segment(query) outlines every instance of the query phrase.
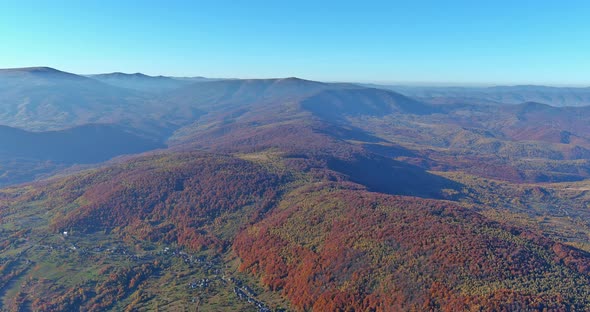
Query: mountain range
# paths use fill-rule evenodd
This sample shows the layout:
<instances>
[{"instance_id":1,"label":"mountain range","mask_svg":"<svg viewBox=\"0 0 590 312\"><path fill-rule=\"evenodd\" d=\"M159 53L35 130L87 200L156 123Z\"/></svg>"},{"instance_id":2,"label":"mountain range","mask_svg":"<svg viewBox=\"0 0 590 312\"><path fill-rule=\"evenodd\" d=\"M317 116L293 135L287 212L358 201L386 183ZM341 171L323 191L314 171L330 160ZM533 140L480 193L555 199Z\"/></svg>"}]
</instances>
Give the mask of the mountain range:
<instances>
[{"instance_id":1,"label":"mountain range","mask_svg":"<svg viewBox=\"0 0 590 312\"><path fill-rule=\"evenodd\" d=\"M503 86L481 87L440 87L418 86L390 85L377 85L369 84L368 86L387 89L402 93L409 96L416 97L429 101L443 103L470 103L474 104L478 103L483 104L519 104L525 102L537 102L559 107L568 106L586 106L590 104L590 87L558 87L527 85Z\"/></svg>"},{"instance_id":2,"label":"mountain range","mask_svg":"<svg viewBox=\"0 0 590 312\"><path fill-rule=\"evenodd\" d=\"M590 305L590 206L590 108L585 106L584 89L536 87L458 88L404 88L346 83L326 83L295 78L259 79L229 79L185 78L116 73L82 76L42 67L0 70L0 194L0 305L3 309L29 311L145 310L264 311L416 311L583 310Z\"/></svg>"}]
</instances>

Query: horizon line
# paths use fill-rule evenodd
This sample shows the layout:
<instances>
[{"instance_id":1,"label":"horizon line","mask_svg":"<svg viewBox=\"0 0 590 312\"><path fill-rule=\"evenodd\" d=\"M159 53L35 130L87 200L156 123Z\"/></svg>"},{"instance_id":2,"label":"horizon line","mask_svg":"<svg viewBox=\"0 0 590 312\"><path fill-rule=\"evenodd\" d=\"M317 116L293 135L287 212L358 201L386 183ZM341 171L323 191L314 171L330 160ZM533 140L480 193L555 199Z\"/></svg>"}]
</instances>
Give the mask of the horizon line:
<instances>
[{"instance_id":1,"label":"horizon line","mask_svg":"<svg viewBox=\"0 0 590 312\"><path fill-rule=\"evenodd\" d=\"M274 77L215 77L199 75L177 75L155 74L147 74L143 72L129 72L119 71L82 74L63 70L50 66L29 66L25 67L16 67L0 68L0 70L14 70L37 69L50 69L62 72L86 77L90 76L116 74L133 75L138 74L154 78L158 77L177 78L198 78L228 80L259 80L297 78L297 79L327 83L344 83L361 84L388 87L420 87L443 88L450 88L454 87L461 88L479 88L502 87L543 87L566 88L590 88L590 84L564 83L548 83L514 82L506 83L484 82L464 82L442 81L415 81L393 80L388 81L380 80L320 80L304 78L296 76Z\"/></svg>"}]
</instances>

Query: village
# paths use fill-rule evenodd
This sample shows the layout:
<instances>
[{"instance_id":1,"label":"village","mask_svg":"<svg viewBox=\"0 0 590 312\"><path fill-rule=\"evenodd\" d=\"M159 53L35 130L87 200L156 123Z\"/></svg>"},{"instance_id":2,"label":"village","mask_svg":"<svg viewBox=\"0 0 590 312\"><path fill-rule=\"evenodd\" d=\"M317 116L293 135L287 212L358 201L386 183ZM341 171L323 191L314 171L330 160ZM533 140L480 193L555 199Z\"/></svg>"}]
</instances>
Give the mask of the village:
<instances>
[{"instance_id":1,"label":"village","mask_svg":"<svg viewBox=\"0 0 590 312\"><path fill-rule=\"evenodd\" d=\"M157 261L183 266L191 272L201 272L197 277L186 284L186 293L192 298L190 302L196 302L200 293L204 293L211 287L217 285L233 288L233 293L237 299L249 304L259 312L273 312L267 304L257 298L257 292L243 281L232 276L223 270L220 258L188 253L181 248L164 246L154 250L145 251L141 253L134 252L122 242L112 241L108 243L102 242L96 245L91 244L88 239L74 236L71 231L62 231L56 236L45 236L37 242L30 245L26 250L34 249L38 252L45 252L51 257L62 258L76 255L82 259L94 257L116 260L118 264L122 261L132 266ZM24 258L27 264L33 263L30 259ZM22 251L21 256L25 257L26 253ZM276 311L285 311L281 309Z\"/></svg>"}]
</instances>

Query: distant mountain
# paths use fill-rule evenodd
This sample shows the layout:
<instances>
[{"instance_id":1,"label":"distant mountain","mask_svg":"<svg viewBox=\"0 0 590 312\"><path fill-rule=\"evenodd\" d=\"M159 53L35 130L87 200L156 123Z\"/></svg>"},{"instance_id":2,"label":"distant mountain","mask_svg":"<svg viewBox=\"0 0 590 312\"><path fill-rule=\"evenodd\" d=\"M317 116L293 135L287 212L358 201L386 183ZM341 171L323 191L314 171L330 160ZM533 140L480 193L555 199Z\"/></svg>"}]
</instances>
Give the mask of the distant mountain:
<instances>
[{"instance_id":1,"label":"distant mountain","mask_svg":"<svg viewBox=\"0 0 590 312\"><path fill-rule=\"evenodd\" d=\"M123 124L157 142L166 142L175 148L194 148L230 151L292 146L314 147L315 137L297 133L320 132L329 134L332 139L371 143L370 148L389 155L388 147L382 148L374 144L394 144L410 147L413 161L424 169L457 167L456 155L462 155L461 166L469 159L469 170L484 170L477 173L519 181L540 180L555 181L580 179L589 174L579 166L574 171L571 165L537 165L533 168L529 165L501 159L519 157L543 162L590 159L589 127L586 121L590 113L584 108L558 108L534 102L515 105L499 105L486 99L477 100L475 105L469 100L427 100L448 105L429 104L419 98L408 97L394 91L349 84L316 82L297 78L212 80L186 79L117 73L84 77L45 67L0 70L0 79L6 82L0 89L0 124L31 130L59 130L92 123ZM477 165L483 158L499 167ZM330 145L330 153L344 153L338 146ZM447 88L456 92L465 92L470 88ZM524 86L517 90L537 90L537 87ZM100 81L101 79L122 86L118 87ZM421 154L429 154L429 160L421 159ZM159 92L140 91L149 87ZM490 101L493 105L481 105Z\"/></svg>"},{"instance_id":2,"label":"distant mountain","mask_svg":"<svg viewBox=\"0 0 590 312\"><path fill-rule=\"evenodd\" d=\"M382 88L399 92L405 95L439 103L460 103L483 104L519 104L525 102L537 102L559 107L568 106L585 106L590 105L590 88L534 86L533 85L513 86L479 87L444 87L408 86L367 85L368 86Z\"/></svg>"},{"instance_id":3,"label":"distant mountain","mask_svg":"<svg viewBox=\"0 0 590 312\"><path fill-rule=\"evenodd\" d=\"M236 80L233 78L210 78L199 76L190 77L186 77L170 76L170 78L177 80L191 82L196 82L213 81L232 80Z\"/></svg>"},{"instance_id":4,"label":"distant mountain","mask_svg":"<svg viewBox=\"0 0 590 312\"><path fill-rule=\"evenodd\" d=\"M302 107L328 119L336 118L339 116L360 116L364 115L373 116L382 116L394 113L425 114L433 113L439 111L438 107L425 104L397 93L378 89L366 88L357 88L355 89L334 90L334 89L324 91L304 99L301 103Z\"/></svg>"},{"instance_id":5,"label":"distant mountain","mask_svg":"<svg viewBox=\"0 0 590 312\"><path fill-rule=\"evenodd\" d=\"M171 90L185 86L193 82L192 80L184 79L179 79L162 76L149 76L141 73L129 74L117 72L116 73L89 75L88 77L113 86L136 90L156 93Z\"/></svg>"},{"instance_id":6,"label":"distant mountain","mask_svg":"<svg viewBox=\"0 0 590 312\"><path fill-rule=\"evenodd\" d=\"M192 148L218 150L226 152L261 150L268 148L286 148L292 151L312 150L316 151L327 150L327 154L355 154L309 133L327 133L331 139L370 143L369 148L389 156L389 144L400 145L409 148L410 159L398 156L425 169L444 168L461 168L480 175L514 181L571 181L590 176L590 172L585 165L575 165L590 160L590 130L587 121L590 116L590 110L584 107L555 107L540 103L528 102L515 105L477 105L464 102L444 105L432 104L391 91L348 84L321 83L294 78L283 79L239 80L197 83L170 92L165 95L171 106L192 107L206 112L201 118L178 129L169 142L173 148L181 149Z\"/></svg>"},{"instance_id":7,"label":"distant mountain","mask_svg":"<svg viewBox=\"0 0 590 312\"><path fill-rule=\"evenodd\" d=\"M150 111L146 105L146 96L136 91L111 86L93 79L44 67L7 69L0 70L0 124L34 130L42 130L61 129L89 123L110 123L124 120L135 119L138 111Z\"/></svg>"},{"instance_id":8,"label":"distant mountain","mask_svg":"<svg viewBox=\"0 0 590 312\"><path fill-rule=\"evenodd\" d=\"M372 88L365 88L350 84L338 84L324 83L293 78L267 79L234 80L198 83L164 94L162 101L169 101L170 105L178 105L182 107L191 107L208 112L196 121L178 129L172 137L170 143L175 146L181 146L185 144L202 148L227 148L251 146L299 146L298 140L284 140L282 136L299 135L300 142L306 142L308 148L315 146L305 134L309 131L323 131L334 123L346 122L346 118L368 116L378 117L394 113L407 114L431 114L439 111L438 106L428 105L393 92ZM350 130L347 135L352 137L365 135Z\"/></svg>"},{"instance_id":9,"label":"distant mountain","mask_svg":"<svg viewBox=\"0 0 590 312\"><path fill-rule=\"evenodd\" d=\"M330 84L296 78L292 78L276 79L256 79L215 81L197 82L177 90L174 90L164 96L168 102L175 103L178 105L194 105L207 110L241 106L255 104L279 104L283 105L296 100L302 99L321 91L331 89L336 89L359 88L351 84Z\"/></svg>"},{"instance_id":10,"label":"distant mountain","mask_svg":"<svg viewBox=\"0 0 590 312\"><path fill-rule=\"evenodd\" d=\"M52 68L46 67L28 67L26 68L16 68L0 69L0 77L5 78L12 78L14 82L20 81L24 81L29 80L38 84L42 84L43 82L48 83L52 80L58 79L63 80L84 80L83 77L73 74L57 70ZM0 87L5 88L12 87L10 81L7 81Z\"/></svg>"}]
</instances>

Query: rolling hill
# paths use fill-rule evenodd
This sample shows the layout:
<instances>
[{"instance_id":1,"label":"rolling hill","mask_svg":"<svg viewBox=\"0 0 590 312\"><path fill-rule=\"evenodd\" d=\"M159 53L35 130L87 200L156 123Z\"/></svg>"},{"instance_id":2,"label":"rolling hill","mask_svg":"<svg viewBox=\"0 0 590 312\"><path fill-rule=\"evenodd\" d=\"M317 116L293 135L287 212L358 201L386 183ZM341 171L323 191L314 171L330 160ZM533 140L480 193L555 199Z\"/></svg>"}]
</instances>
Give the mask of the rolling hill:
<instances>
[{"instance_id":1,"label":"rolling hill","mask_svg":"<svg viewBox=\"0 0 590 312\"><path fill-rule=\"evenodd\" d=\"M30 306L33 310L132 309L186 309L198 301L201 308L212 310L241 308L247 311L262 308L314 311L346 309L380 311L422 309L445 310L482 308L486 310L518 308L579 309L588 304L590 255L586 252L509 223L499 223L459 204L446 201L368 192L363 185L350 182L347 176L321 166L302 168L291 156L271 153L252 153L233 156L207 153L182 153L174 152L133 158L108 167L2 192L2 232L6 239L0 254L6 266L0 287L7 288L3 301L5 307ZM11 287L26 282L26 288Z\"/></svg>"}]
</instances>

